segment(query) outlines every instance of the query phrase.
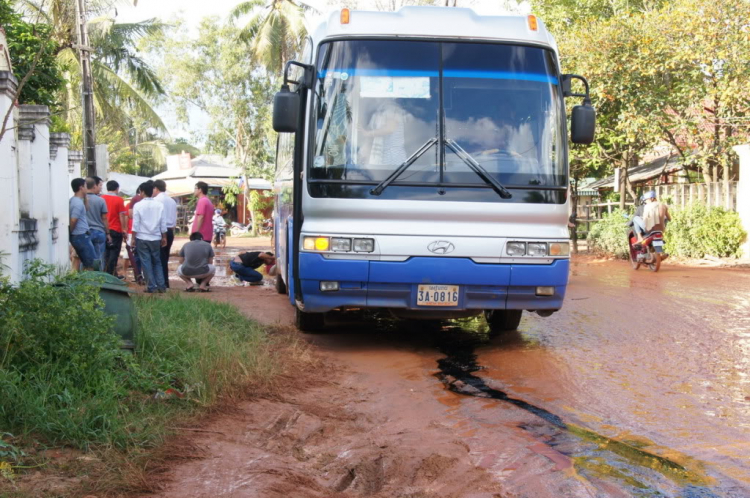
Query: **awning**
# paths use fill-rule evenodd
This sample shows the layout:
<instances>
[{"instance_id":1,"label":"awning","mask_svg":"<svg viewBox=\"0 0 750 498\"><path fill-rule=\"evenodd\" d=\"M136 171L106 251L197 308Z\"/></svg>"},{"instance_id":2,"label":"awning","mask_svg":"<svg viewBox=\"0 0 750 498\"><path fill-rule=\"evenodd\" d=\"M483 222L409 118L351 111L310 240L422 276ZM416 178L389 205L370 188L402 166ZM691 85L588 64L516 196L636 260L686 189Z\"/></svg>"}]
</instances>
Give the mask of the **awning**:
<instances>
[{"instance_id":1,"label":"awning","mask_svg":"<svg viewBox=\"0 0 750 498\"><path fill-rule=\"evenodd\" d=\"M172 197L176 197L193 194L197 182L202 181L208 184L209 188L214 187L218 187L222 188L237 183L237 179L227 178L185 178L168 180L164 180L167 186L167 193ZM270 182L260 179L248 179L248 188L255 190L270 190L271 186Z\"/></svg>"},{"instance_id":2,"label":"awning","mask_svg":"<svg viewBox=\"0 0 750 498\"><path fill-rule=\"evenodd\" d=\"M681 170L682 166L679 162L680 157L677 155L666 155L647 163L628 169L628 178L631 183L641 183L659 177L664 174L670 174ZM614 188L615 177L612 175L608 177L597 181L586 186L586 189Z\"/></svg>"}]
</instances>

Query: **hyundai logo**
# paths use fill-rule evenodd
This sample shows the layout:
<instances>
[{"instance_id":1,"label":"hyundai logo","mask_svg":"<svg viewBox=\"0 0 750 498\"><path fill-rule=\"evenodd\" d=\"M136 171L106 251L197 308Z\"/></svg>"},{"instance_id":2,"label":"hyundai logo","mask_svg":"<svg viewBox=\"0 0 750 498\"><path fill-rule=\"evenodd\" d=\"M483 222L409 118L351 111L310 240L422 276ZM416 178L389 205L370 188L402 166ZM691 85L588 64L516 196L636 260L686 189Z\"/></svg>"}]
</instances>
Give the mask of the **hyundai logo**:
<instances>
[{"instance_id":1,"label":"hyundai logo","mask_svg":"<svg viewBox=\"0 0 750 498\"><path fill-rule=\"evenodd\" d=\"M433 253L442 255L444 254L448 254L454 251L455 247L451 242L439 240L440 241L434 241L430 243L427 247L429 251Z\"/></svg>"}]
</instances>

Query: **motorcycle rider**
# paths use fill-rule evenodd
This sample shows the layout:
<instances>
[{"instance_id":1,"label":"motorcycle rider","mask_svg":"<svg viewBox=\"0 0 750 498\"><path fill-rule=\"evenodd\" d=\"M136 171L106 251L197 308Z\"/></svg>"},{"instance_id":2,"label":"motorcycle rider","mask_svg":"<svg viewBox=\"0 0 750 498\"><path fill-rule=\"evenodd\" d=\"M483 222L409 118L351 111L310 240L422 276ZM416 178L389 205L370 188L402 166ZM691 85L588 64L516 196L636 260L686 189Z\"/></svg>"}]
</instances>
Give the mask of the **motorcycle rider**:
<instances>
[{"instance_id":1,"label":"motorcycle rider","mask_svg":"<svg viewBox=\"0 0 750 498\"><path fill-rule=\"evenodd\" d=\"M212 219L214 230L214 244L217 248L222 241L222 238L226 239L226 223L224 219L221 215L221 209L215 209L215 213Z\"/></svg>"},{"instance_id":2,"label":"motorcycle rider","mask_svg":"<svg viewBox=\"0 0 750 498\"><path fill-rule=\"evenodd\" d=\"M643 215L645 207L645 200L643 195L639 198L639 203L637 207L634 215L632 219L633 228L639 243L643 238L645 231L645 225L643 219Z\"/></svg>"},{"instance_id":3,"label":"motorcycle rider","mask_svg":"<svg viewBox=\"0 0 750 498\"><path fill-rule=\"evenodd\" d=\"M644 194L645 204L643 214L643 219L645 232L658 231L663 231L666 227L666 223L671 220L667 206L657 200L655 191L650 191Z\"/></svg>"}]
</instances>

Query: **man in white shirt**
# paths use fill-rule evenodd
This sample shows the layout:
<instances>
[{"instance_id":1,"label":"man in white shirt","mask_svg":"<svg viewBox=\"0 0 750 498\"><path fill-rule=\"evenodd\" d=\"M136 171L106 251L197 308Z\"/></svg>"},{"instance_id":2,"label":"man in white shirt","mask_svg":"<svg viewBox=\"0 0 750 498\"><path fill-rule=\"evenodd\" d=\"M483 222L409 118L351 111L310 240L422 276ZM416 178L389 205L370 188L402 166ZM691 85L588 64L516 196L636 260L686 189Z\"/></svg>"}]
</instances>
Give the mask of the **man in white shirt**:
<instances>
[{"instance_id":1,"label":"man in white shirt","mask_svg":"<svg viewBox=\"0 0 750 498\"><path fill-rule=\"evenodd\" d=\"M163 273L161 269L161 263L160 248L166 245L166 236L167 228L163 204L152 198L154 186L150 181L142 184L140 188L144 198L133 207L133 224L132 229L136 247L141 263L147 286L146 293L152 293L157 292L162 293L167 292Z\"/></svg>"},{"instance_id":2,"label":"man in white shirt","mask_svg":"<svg viewBox=\"0 0 750 498\"><path fill-rule=\"evenodd\" d=\"M161 265L162 270L166 287L169 288L168 264L170 253L174 238L174 230L176 226L177 216L177 203L170 197L166 194L166 183L162 180L156 180L154 183L154 198L162 204L164 208L164 213L166 220L167 231L166 236L166 245L162 246L160 251Z\"/></svg>"}]
</instances>

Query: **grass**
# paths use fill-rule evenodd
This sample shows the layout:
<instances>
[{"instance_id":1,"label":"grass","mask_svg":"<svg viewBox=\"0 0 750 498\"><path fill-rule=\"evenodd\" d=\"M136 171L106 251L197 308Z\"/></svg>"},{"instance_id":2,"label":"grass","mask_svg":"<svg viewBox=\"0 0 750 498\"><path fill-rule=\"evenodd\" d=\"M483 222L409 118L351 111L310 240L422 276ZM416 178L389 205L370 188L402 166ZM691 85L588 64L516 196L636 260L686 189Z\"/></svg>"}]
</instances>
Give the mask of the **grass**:
<instances>
[{"instance_id":1,"label":"grass","mask_svg":"<svg viewBox=\"0 0 750 498\"><path fill-rule=\"evenodd\" d=\"M294 343L270 334L260 325L246 318L234 306L205 299L172 294L162 297L140 296L135 298L138 315L137 354L114 354L109 368L99 371L82 382L71 382L64 369L53 363L36 366L33 371L21 372L10 369L0 369L0 431L10 431L17 437L5 437L6 442L28 450L29 457L11 463L17 468L42 461L43 448L72 447L95 454L98 462L115 462L110 468L97 464L97 472L107 474L106 483L99 481L94 489L111 488L123 474L143 472L143 461L181 425L190 424L195 418L226 402L245 397L252 392L269 393L299 357L294 356L303 350ZM5 491L0 477L0 497ZM142 476L134 480L146 483Z\"/></svg>"}]
</instances>

